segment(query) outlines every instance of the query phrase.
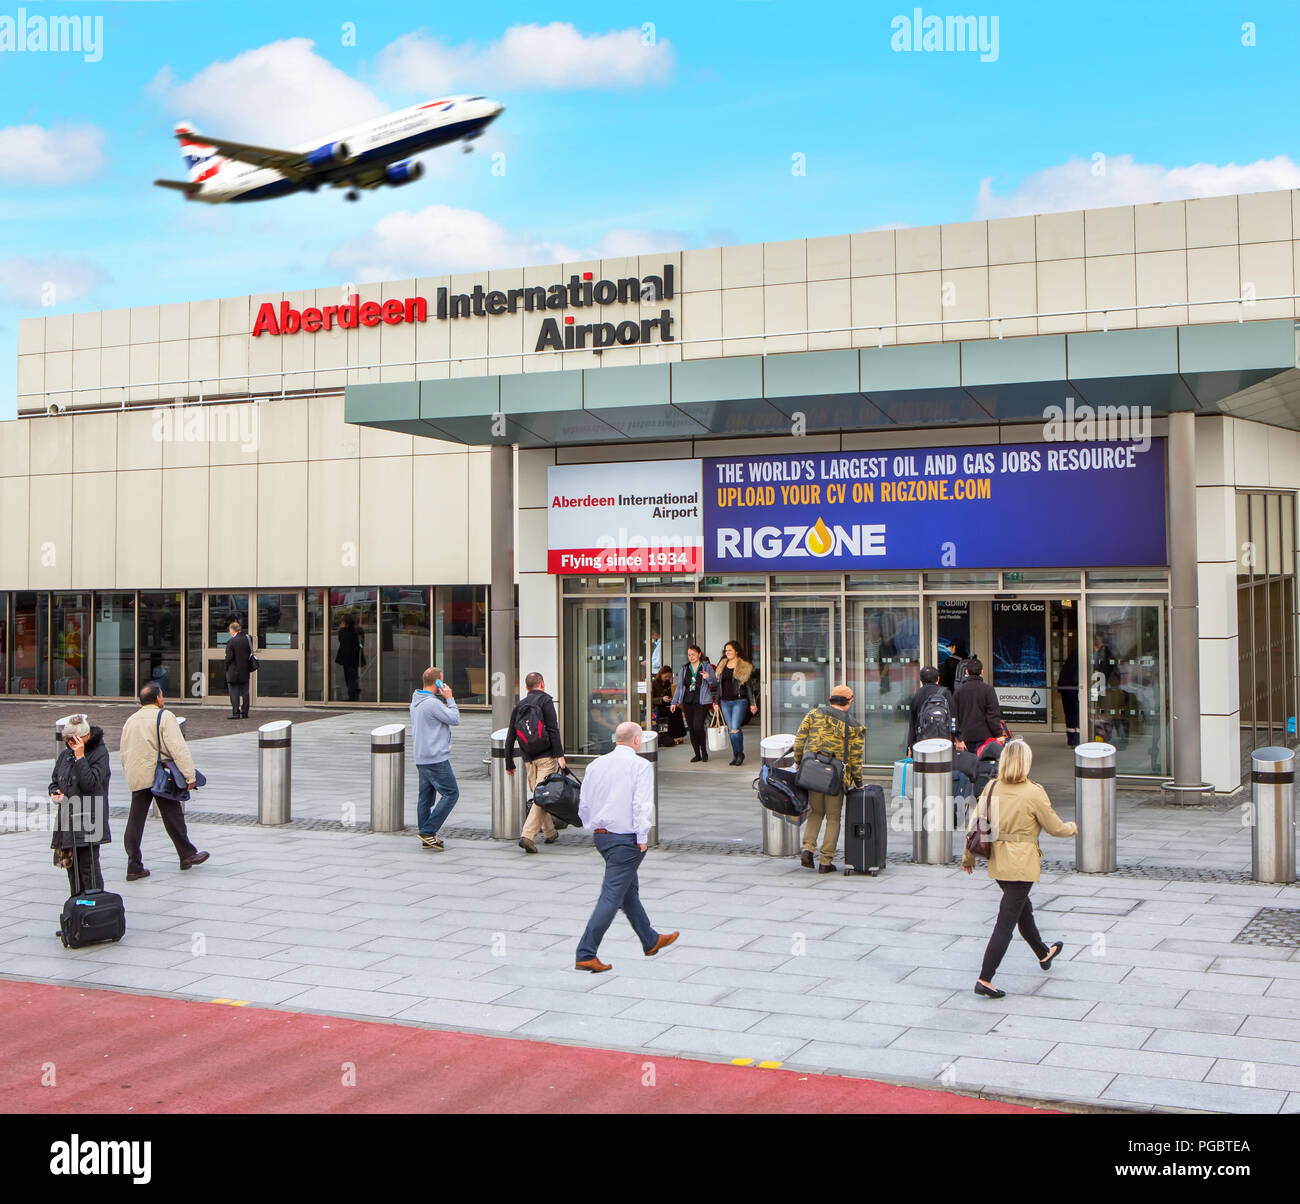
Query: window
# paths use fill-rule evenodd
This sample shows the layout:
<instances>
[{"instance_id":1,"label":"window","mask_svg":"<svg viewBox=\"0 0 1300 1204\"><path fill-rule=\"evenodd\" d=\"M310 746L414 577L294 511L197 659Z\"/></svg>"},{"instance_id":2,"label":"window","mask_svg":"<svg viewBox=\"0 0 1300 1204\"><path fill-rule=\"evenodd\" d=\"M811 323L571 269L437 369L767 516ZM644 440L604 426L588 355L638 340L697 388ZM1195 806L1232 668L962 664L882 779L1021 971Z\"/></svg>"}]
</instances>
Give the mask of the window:
<instances>
[{"instance_id":1,"label":"window","mask_svg":"<svg viewBox=\"0 0 1300 1204\"><path fill-rule=\"evenodd\" d=\"M89 691L89 672L91 597L90 593L56 593L51 596L51 657L49 670L50 694L85 696Z\"/></svg>"},{"instance_id":2,"label":"window","mask_svg":"<svg viewBox=\"0 0 1300 1204\"><path fill-rule=\"evenodd\" d=\"M96 593L94 601L94 694L103 697L124 697L135 693L135 594L131 592Z\"/></svg>"},{"instance_id":3,"label":"window","mask_svg":"<svg viewBox=\"0 0 1300 1204\"><path fill-rule=\"evenodd\" d=\"M433 663L442 669L444 677L451 685L458 700L472 704L486 704L488 700L487 685L487 590L485 586L441 586L436 588Z\"/></svg>"},{"instance_id":4,"label":"window","mask_svg":"<svg viewBox=\"0 0 1300 1204\"><path fill-rule=\"evenodd\" d=\"M432 665L430 631L429 590L424 587L386 587L381 590L380 617L381 702L399 702L408 700L413 690L420 688L423 671Z\"/></svg>"}]
</instances>

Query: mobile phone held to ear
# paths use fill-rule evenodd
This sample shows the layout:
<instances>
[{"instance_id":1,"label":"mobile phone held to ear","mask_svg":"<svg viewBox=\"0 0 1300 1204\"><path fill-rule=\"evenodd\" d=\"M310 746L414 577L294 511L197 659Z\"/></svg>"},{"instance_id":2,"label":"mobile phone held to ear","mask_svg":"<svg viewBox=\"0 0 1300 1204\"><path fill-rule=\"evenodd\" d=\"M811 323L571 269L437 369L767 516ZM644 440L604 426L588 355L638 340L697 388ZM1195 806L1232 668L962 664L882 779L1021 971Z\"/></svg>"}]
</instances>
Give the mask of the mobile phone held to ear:
<instances>
[{"instance_id":1,"label":"mobile phone held to ear","mask_svg":"<svg viewBox=\"0 0 1300 1204\"><path fill-rule=\"evenodd\" d=\"M435 684L435 690L440 691L445 688L445 683L440 679L438 679Z\"/></svg>"}]
</instances>

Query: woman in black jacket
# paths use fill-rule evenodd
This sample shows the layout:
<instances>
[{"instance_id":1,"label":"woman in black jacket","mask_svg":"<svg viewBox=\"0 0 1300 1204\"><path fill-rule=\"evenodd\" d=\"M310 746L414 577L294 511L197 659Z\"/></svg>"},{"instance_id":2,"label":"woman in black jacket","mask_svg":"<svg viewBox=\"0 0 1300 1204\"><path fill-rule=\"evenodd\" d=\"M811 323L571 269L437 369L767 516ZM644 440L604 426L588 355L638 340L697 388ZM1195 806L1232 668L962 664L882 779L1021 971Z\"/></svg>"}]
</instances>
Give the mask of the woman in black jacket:
<instances>
[{"instance_id":1,"label":"woman in black jacket","mask_svg":"<svg viewBox=\"0 0 1300 1204\"><path fill-rule=\"evenodd\" d=\"M73 864L74 855L77 860L82 891L103 890L103 880L100 867L99 846L110 841L108 792L110 776L110 759L101 728L91 725L85 714L70 716L63 728L64 747L58 754L48 792L55 809L51 847L54 851L54 864L68 871L70 893L77 892L77 876Z\"/></svg>"}]
</instances>

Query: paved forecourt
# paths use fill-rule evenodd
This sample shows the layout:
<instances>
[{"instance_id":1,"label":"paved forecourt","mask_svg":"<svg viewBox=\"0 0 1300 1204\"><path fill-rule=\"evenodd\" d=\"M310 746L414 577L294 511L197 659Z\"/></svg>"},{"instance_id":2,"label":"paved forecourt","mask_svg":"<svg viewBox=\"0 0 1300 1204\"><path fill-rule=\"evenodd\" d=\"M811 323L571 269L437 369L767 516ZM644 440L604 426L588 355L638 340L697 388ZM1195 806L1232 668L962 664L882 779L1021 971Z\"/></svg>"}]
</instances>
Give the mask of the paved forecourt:
<instances>
[{"instance_id":1,"label":"paved forecourt","mask_svg":"<svg viewBox=\"0 0 1300 1204\"><path fill-rule=\"evenodd\" d=\"M47 833L29 831L0 837L0 874L7 902L0 924L0 975L375 1019L653 1054L778 1063L789 1069L838 1072L944 1089L1097 1105L1259 1112L1300 1111L1300 964L1295 939L1300 893L1294 887L1048 872L1034 894L1044 936L1066 941L1065 954L1048 974L1017 941L997 979L1009 995L996 1003L970 993L999 896L982 871L969 880L955 868L893 864L878 878L811 875L789 860L665 849L651 854L644 865L642 895L654 923L684 934L673 948L646 959L627 925L617 920L600 952L615 970L595 977L572 970L574 947L597 893L602 864L580 835L527 857L513 843L452 839L445 853L423 852L409 836L194 822L196 842L214 853L207 865L181 874L160 824L152 821L144 844L153 877L126 885L120 835L104 852L106 878L128 901L128 935L121 944L67 952L54 935L67 881L50 864ZM1269 920L1251 945L1236 941L1263 909ZM1069 855L1069 842L1044 841L1049 851Z\"/></svg>"}]
</instances>

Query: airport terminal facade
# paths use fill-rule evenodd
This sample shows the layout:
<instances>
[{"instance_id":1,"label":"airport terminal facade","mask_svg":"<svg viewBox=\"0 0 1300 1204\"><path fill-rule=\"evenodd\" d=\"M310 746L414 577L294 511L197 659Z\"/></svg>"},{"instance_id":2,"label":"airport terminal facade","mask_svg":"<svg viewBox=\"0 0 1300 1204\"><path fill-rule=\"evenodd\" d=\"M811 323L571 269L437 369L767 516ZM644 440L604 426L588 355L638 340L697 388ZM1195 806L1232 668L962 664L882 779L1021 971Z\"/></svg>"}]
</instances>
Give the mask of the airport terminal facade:
<instances>
[{"instance_id":1,"label":"airport terminal facade","mask_svg":"<svg viewBox=\"0 0 1300 1204\"><path fill-rule=\"evenodd\" d=\"M728 639L740 644L758 670L761 732L786 731L840 679L852 683L874 765L900 756L919 668L959 645L981 656L1014 730L1064 744L1069 728L1111 736L1125 777L1235 791L1253 746L1296 741L1296 492L1300 487L1300 192L1276 192L1023 217L60 316L21 323L17 421L0 424L0 694L129 698L144 681L220 706L225 625L233 615L250 627L263 666L254 681L260 703L403 704L427 663L440 663L467 705L505 706L519 673L538 668L559 700L569 746L600 750L621 718L652 722L654 674L697 643L714 659Z\"/></svg>"}]
</instances>

